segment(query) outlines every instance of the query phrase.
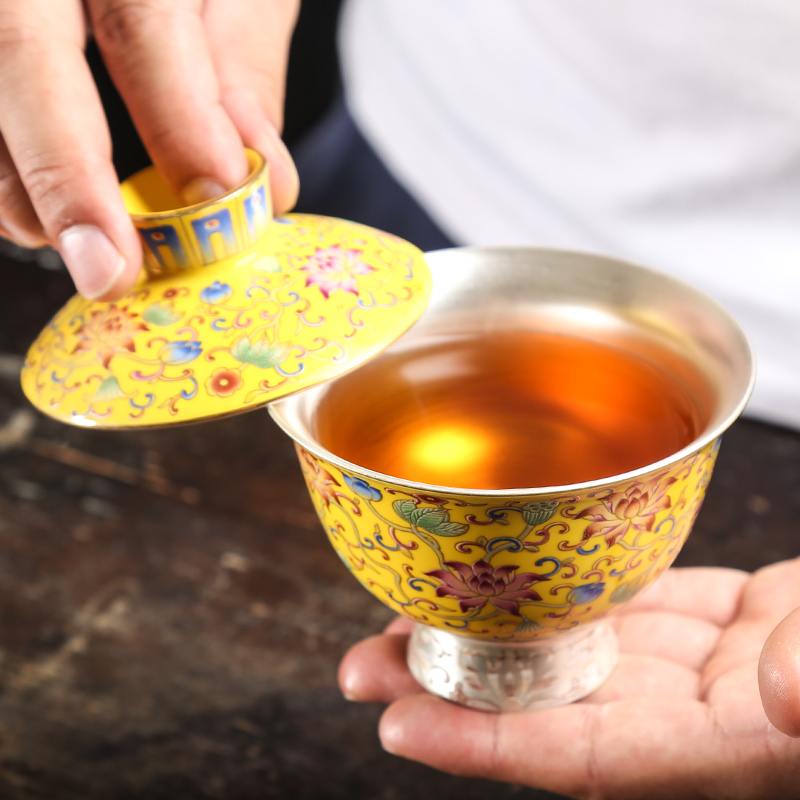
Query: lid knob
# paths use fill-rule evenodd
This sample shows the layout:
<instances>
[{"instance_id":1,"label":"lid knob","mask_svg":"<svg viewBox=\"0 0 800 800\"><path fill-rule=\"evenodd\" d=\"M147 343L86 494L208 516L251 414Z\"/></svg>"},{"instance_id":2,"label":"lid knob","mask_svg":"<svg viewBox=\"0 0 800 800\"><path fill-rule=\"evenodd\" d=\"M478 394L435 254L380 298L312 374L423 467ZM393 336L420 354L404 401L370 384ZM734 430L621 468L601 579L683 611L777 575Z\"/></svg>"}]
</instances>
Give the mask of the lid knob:
<instances>
[{"instance_id":1,"label":"lid knob","mask_svg":"<svg viewBox=\"0 0 800 800\"><path fill-rule=\"evenodd\" d=\"M153 166L135 174L121 184L123 199L142 240L144 258L143 265L149 276L162 276L201 266L207 266L236 256L252 248L267 234L272 215L268 164L261 155L251 150L245 150L251 171L243 183L224 195L195 205L184 206Z\"/></svg>"}]
</instances>

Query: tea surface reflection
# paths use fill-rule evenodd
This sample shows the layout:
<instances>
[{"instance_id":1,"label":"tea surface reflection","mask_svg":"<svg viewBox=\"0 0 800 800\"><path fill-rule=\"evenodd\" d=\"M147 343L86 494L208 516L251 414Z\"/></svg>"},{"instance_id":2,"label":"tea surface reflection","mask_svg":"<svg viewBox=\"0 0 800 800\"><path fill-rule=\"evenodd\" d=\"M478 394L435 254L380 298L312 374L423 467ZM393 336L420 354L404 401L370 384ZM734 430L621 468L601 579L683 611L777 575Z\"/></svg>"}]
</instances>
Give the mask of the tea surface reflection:
<instances>
[{"instance_id":1,"label":"tea surface reflection","mask_svg":"<svg viewBox=\"0 0 800 800\"><path fill-rule=\"evenodd\" d=\"M529 331L494 331L475 336L433 337L394 349L332 384L322 396L315 417L316 436L324 448L354 464L399 478L436 485L486 490L554 486L600 479L640 468L676 453L693 441L709 421L690 384L648 359L608 344L563 334Z\"/></svg>"}]
</instances>

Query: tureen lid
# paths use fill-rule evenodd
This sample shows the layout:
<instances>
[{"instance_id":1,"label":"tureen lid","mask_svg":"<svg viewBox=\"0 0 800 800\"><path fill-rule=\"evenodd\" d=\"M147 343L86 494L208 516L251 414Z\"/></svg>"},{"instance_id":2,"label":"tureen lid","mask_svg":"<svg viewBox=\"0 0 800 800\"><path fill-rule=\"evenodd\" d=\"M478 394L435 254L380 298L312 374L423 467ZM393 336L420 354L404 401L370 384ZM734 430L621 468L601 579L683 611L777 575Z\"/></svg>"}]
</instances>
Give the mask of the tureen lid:
<instances>
[{"instance_id":1,"label":"tureen lid","mask_svg":"<svg viewBox=\"0 0 800 800\"><path fill-rule=\"evenodd\" d=\"M356 223L325 217L292 214L272 219L267 164L258 153L247 151L252 174L228 195L184 208L151 166L122 183L123 198L143 241L145 269L137 285L122 299L111 303L90 301L76 295L60 310L30 348L22 373L22 387L32 403L45 414L73 425L108 428L157 427L201 421L247 411L345 373L381 351L412 325L427 306L432 280L420 250L396 237Z\"/></svg>"}]
</instances>

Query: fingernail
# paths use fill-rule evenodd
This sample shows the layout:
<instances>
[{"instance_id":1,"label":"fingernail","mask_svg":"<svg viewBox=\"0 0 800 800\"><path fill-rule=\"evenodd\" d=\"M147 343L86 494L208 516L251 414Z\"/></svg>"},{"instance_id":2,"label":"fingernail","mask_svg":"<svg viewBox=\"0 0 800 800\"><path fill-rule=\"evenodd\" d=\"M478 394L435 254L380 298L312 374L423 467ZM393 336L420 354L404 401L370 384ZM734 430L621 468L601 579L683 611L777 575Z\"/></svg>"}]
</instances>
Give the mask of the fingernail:
<instances>
[{"instance_id":1,"label":"fingernail","mask_svg":"<svg viewBox=\"0 0 800 800\"><path fill-rule=\"evenodd\" d=\"M299 178L295 164L288 149L275 128L271 123L267 123L264 128L266 135L263 141L263 153L270 165L271 181L276 214L281 214L291 209L296 203L299 189Z\"/></svg>"},{"instance_id":2,"label":"fingernail","mask_svg":"<svg viewBox=\"0 0 800 800\"><path fill-rule=\"evenodd\" d=\"M360 696L358 692L354 690L350 684L353 682L340 679L340 688L345 699L351 702L363 702L364 698Z\"/></svg>"},{"instance_id":3,"label":"fingernail","mask_svg":"<svg viewBox=\"0 0 800 800\"><path fill-rule=\"evenodd\" d=\"M269 123L267 128L272 145L274 150L289 171L296 177L297 173L296 166L288 148L280 136L276 128Z\"/></svg>"},{"instance_id":4,"label":"fingernail","mask_svg":"<svg viewBox=\"0 0 800 800\"><path fill-rule=\"evenodd\" d=\"M124 258L105 234L98 227L82 224L67 228L59 237L60 252L80 294L89 300L93 300L103 296L112 288L123 271L125 266Z\"/></svg>"},{"instance_id":5,"label":"fingernail","mask_svg":"<svg viewBox=\"0 0 800 800\"><path fill-rule=\"evenodd\" d=\"M275 149L281 158L288 163L294 164L289 151L277 130L271 123L267 122L265 127Z\"/></svg>"},{"instance_id":6,"label":"fingernail","mask_svg":"<svg viewBox=\"0 0 800 800\"><path fill-rule=\"evenodd\" d=\"M213 179L206 177L199 177L190 181L182 190L182 196L185 202L190 205L198 204L224 195L227 191L221 184Z\"/></svg>"},{"instance_id":7,"label":"fingernail","mask_svg":"<svg viewBox=\"0 0 800 800\"><path fill-rule=\"evenodd\" d=\"M15 243L23 247L33 249L41 247L48 243L42 231L36 232L31 232L9 221L3 217L0 221L0 227L4 228L10 235Z\"/></svg>"},{"instance_id":8,"label":"fingernail","mask_svg":"<svg viewBox=\"0 0 800 800\"><path fill-rule=\"evenodd\" d=\"M388 753L392 755L397 755L396 750L392 748L391 744L384 740L387 737L380 737L380 743L383 749Z\"/></svg>"}]
</instances>

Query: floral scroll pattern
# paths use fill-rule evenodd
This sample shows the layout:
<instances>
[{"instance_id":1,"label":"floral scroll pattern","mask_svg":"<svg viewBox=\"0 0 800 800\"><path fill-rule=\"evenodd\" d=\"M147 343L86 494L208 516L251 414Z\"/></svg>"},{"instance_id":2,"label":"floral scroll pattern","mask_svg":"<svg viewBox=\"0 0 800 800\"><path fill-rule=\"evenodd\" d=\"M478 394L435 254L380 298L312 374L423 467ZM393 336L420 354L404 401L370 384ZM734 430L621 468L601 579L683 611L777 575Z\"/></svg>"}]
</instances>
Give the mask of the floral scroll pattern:
<instances>
[{"instance_id":1,"label":"floral scroll pattern","mask_svg":"<svg viewBox=\"0 0 800 800\"><path fill-rule=\"evenodd\" d=\"M412 324L426 306L431 278L420 254L414 247L390 235L340 220L295 215L276 219L259 246L232 263L186 270L169 277L142 283L122 300L111 304L91 303L77 296L69 302L31 348L23 374L23 387L34 404L47 414L78 424L114 427L168 424L208 418L245 410L329 378L371 356Z\"/></svg>"},{"instance_id":2,"label":"floral scroll pattern","mask_svg":"<svg viewBox=\"0 0 800 800\"><path fill-rule=\"evenodd\" d=\"M343 471L298 446L300 460L312 500L334 548L353 574L378 598L399 613L431 626L493 640L530 640L606 617L656 579L673 561L689 533L703 499L719 446L718 440L672 466L641 478L581 494L554 495L544 498L417 494L401 485L365 479Z\"/></svg>"}]
</instances>

